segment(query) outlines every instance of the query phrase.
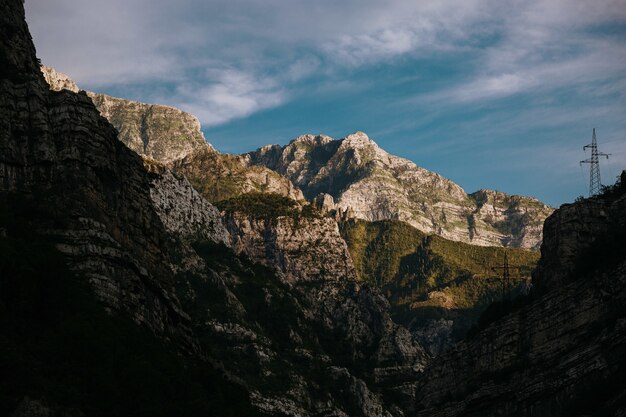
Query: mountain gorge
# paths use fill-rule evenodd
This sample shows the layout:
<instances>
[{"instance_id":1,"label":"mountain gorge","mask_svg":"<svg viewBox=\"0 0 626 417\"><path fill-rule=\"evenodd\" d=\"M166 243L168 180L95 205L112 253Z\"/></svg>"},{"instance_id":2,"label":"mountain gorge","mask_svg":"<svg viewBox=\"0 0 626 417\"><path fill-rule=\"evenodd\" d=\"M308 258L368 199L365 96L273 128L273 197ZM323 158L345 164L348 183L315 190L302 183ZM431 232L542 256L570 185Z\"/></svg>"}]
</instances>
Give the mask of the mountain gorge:
<instances>
[{"instance_id":1,"label":"mountain gorge","mask_svg":"<svg viewBox=\"0 0 626 417\"><path fill-rule=\"evenodd\" d=\"M245 155L222 155L206 142L195 117L174 108L128 101L79 90L69 77L39 65L25 20L22 0L6 0L0 8L0 414L13 417L262 415L267 416L521 416L626 415L624 283L626 237L626 175L603 195L554 210L536 200L487 190L468 194L452 181L385 152L360 131L339 141L325 136L302 136L286 146L271 145ZM519 271L517 284L508 289L494 271L505 256Z\"/></svg>"}]
</instances>

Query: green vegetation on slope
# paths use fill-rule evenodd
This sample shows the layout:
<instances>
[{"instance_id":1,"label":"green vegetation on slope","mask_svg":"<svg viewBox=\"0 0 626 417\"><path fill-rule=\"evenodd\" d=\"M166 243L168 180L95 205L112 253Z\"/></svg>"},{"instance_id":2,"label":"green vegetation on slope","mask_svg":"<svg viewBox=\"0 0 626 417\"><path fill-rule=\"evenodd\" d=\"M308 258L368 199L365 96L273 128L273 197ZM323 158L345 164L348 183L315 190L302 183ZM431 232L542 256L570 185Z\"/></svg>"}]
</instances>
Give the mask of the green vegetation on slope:
<instances>
[{"instance_id":1,"label":"green vegetation on slope","mask_svg":"<svg viewBox=\"0 0 626 417\"><path fill-rule=\"evenodd\" d=\"M270 193L252 192L214 203L221 211L243 213L254 218L269 219L273 219L284 216L296 218L318 218L322 216L320 212L310 205L301 206L293 199L274 193Z\"/></svg>"},{"instance_id":2,"label":"green vegetation on slope","mask_svg":"<svg viewBox=\"0 0 626 417\"><path fill-rule=\"evenodd\" d=\"M409 327L424 325L425 321L445 318L455 321L454 337L462 337L476 321L484 309L492 302L502 297L502 281L492 268L501 266L506 251L511 267L520 267L511 271L513 277L529 277L539 258L539 252L497 247L483 247L448 240L435 235L427 235L407 224L399 221L389 221L369 222L361 220L351 220L340 225L340 231L346 241L360 279L382 288L390 300L395 320ZM514 294L520 291L524 282L517 280L509 291Z\"/></svg>"},{"instance_id":3,"label":"green vegetation on slope","mask_svg":"<svg viewBox=\"0 0 626 417\"><path fill-rule=\"evenodd\" d=\"M108 315L95 297L86 281L67 269L63 256L40 236L30 231L25 223L5 213L0 213L0 415L9 415L26 396L51 406L55 415L116 416L160 416L255 415L244 390L226 381L221 374L205 362L178 355L174 348L128 319Z\"/></svg>"},{"instance_id":4,"label":"green vegetation on slope","mask_svg":"<svg viewBox=\"0 0 626 417\"><path fill-rule=\"evenodd\" d=\"M340 232L348 244L348 248L353 260L358 277L364 281L381 286L385 285L397 278L411 273L411 268L402 261L415 252L417 245L426 237L424 233L402 222L387 220L376 222L371 222L359 220L351 220L340 224Z\"/></svg>"}]
</instances>

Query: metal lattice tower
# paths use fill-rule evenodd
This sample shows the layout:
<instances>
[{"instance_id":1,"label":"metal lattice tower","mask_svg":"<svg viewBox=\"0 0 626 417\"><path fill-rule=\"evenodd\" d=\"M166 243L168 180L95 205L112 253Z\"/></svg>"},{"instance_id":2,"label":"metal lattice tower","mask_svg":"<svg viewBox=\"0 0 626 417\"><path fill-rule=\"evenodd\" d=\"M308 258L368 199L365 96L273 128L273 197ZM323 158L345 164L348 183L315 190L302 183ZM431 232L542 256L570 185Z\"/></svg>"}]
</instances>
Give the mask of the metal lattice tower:
<instances>
[{"instance_id":1,"label":"metal lattice tower","mask_svg":"<svg viewBox=\"0 0 626 417\"><path fill-rule=\"evenodd\" d=\"M610 154L598 152L595 128L593 128L592 143L583 147L583 150L586 150L587 148L591 148L591 158L581 161L580 160L580 164L586 163L590 164L590 174L589 193L589 197L600 193L602 185L601 180L599 164L599 157L602 156L609 158Z\"/></svg>"},{"instance_id":2,"label":"metal lattice tower","mask_svg":"<svg viewBox=\"0 0 626 417\"><path fill-rule=\"evenodd\" d=\"M499 267L493 267L492 270L496 272L502 271L502 299L509 298L509 294L510 284L511 280L510 269L520 269L517 267L511 267L510 268L507 253L505 250L504 254L504 258L503 265Z\"/></svg>"}]
</instances>

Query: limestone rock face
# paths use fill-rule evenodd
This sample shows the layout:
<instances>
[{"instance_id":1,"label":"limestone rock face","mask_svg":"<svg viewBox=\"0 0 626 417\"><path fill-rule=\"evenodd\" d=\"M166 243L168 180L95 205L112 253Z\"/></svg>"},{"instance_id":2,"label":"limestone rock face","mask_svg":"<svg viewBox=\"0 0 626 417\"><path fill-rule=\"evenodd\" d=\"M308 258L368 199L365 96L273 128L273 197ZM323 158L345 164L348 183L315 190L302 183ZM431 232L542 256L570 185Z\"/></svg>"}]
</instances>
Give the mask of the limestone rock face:
<instances>
[{"instance_id":1,"label":"limestone rock face","mask_svg":"<svg viewBox=\"0 0 626 417\"><path fill-rule=\"evenodd\" d=\"M200 241L208 241L229 246L231 245L231 237L225 226L218 209L209 203L194 189L186 178L177 176L165 167L153 161L144 160L144 165L151 175L151 183L150 194L156 210L167 231L189 242Z\"/></svg>"},{"instance_id":2,"label":"limestone rock face","mask_svg":"<svg viewBox=\"0 0 626 417\"><path fill-rule=\"evenodd\" d=\"M251 163L268 167L284 175L301 188L308 199L312 199L322 192L334 197L337 208L345 212L351 211L356 218L372 221L385 220L402 220L427 233L434 233L449 239L487 246L511 246L537 249L541 240L541 223L552 212L551 208L532 198L508 195L489 191L482 191L469 195L455 183L435 173L419 167L408 160L391 155L383 150L363 132L358 132L340 140L335 140L327 136L304 135L294 140L285 147L275 145L263 147L247 155Z\"/></svg>"},{"instance_id":3,"label":"limestone rock face","mask_svg":"<svg viewBox=\"0 0 626 417\"><path fill-rule=\"evenodd\" d=\"M226 225L233 238L233 249L238 253L242 253L254 260L275 268L287 282L337 280L356 280L354 266L345 242L341 236L336 222L329 217L297 218L286 216L270 219L254 217L235 212L226 216Z\"/></svg>"},{"instance_id":4,"label":"limestone rock face","mask_svg":"<svg viewBox=\"0 0 626 417\"><path fill-rule=\"evenodd\" d=\"M131 149L140 154L164 163L179 159L198 149L210 147L200 129L199 120L194 116L173 107L131 101L96 93L88 93L99 111L119 132L119 139Z\"/></svg>"},{"instance_id":5,"label":"limestone rock face","mask_svg":"<svg viewBox=\"0 0 626 417\"><path fill-rule=\"evenodd\" d=\"M626 297L626 189L609 197L597 197L561 207L546 222L540 265L533 277L536 291L519 307L486 325L474 336L460 343L452 350L438 357L425 372L421 379L417 404L419 416L518 416L625 415L626 409L623 370L626 365L626 319L623 308Z\"/></svg>"},{"instance_id":6,"label":"limestone rock face","mask_svg":"<svg viewBox=\"0 0 626 417\"><path fill-rule=\"evenodd\" d=\"M149 157L160 162L166 163L183 157L197 149L211 148L201 131L199 121L195 116L170 106L143 103L92 92L86 92L100 113L118 130L118 138L131 149L140 155ZM70 77L50 67L42 66L41 70L52 91L68 90L78 92L79 88Z\"/></svg>"},{"instance_id":7,"label":"limestone rock face","mask_svg":"<svg viewBox=\"0 0 626 417\"><path fill-rule=\"evenodd\" d=\"M51 90L56 91L61 91L65 89L74 92L78 93L79 89L78 85L67 75L63 73L56 71L54 68L46 66L41 66L41 70L47 83L49 84Z\"/></svg>"}]
</instances>

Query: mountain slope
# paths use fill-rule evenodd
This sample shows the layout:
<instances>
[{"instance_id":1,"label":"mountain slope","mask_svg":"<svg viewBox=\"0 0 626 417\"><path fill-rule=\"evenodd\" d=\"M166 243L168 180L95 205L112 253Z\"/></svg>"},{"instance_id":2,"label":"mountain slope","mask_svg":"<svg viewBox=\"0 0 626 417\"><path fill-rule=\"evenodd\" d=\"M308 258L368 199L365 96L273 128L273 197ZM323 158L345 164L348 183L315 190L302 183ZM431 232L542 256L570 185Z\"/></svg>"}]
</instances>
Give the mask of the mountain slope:
<instances>
[{"instance_id":1,"label":"mountain slope","mask_svg":"<svg viewBox=\"0 0 626 417\"><path fill-rule=\"evenodd\" d=\"M332 195L338 209L351 212L357 218L371 221L386 220L402 220L424 232L437 234L448 239L483 245L538 248L541 238L541 226L544 219L552 212L551 208L532 198L508 195L491 191L482 191L469 195L459 186L437 174L419 167L410 161L389 154L380 148L361 131L336 141L328 136L303 135L285 146L269 145L247 155L252 164L265 166L284 175L303 191L308 200L322 193Z\"/></svg>"},{"instance_id":2,"label":"mountain slope","mask_svg":"<svg viewBox=\"0 0 626 417\"><path fill-rule=\"evenodd\" d=\"M626 172L621 185L608 194L561 207L546 221L541 261L533 277L535 290L527 297L519 299L499 312L493 309L483 318L480 331L434 361L421 379L418 397L418 416L568 416L626 416L626 311L623 307L626 297Z\"/></svg>"},{"instance_id":3,"label":"mountain slope","mask_svg":"<svg viewBox=\"0 0 626 417\"><path fill-rule=\"evenodd\" d=\"M86 92L98 110L118 131L118 138L131 149L140 155L144 155L161 162L168 162L181 158L195 150L210 147L206 141L200 129L200 123L196 117L173 107L144 103L112 97L105 94ZM41 71L53 91L69 90L77 93L80 89L70 77L50 67L42 66Z\"/></svg>"},{"instance_id":4,"label":"mountain slope","mask_svg":"<svg viewBox=\"0 0 626 417\"><path fill-rule=\"evenodd\" d=\"M507 296L513 296L526 289L527 281L539 258L539 254L535 251L512 248L484 247L448 240L435 235L426 235L406 223L389 220L374 222L353 219L340 223L340 228L360 279L380 287L390 301L394 320L408 328L431 354L438 355L464 337L471 328L476 325L481 314L491 303L503 298L503 283L499 273L494 272L492 268L501 266L506 252L516 280L512 286L506 289Z\"/></svg>"},{"instance_id":5,"label":"mountain slope","mask_svg":"<svg viewBox=\"0 0 626 417\"><path fill-rule=\"evenodd\" d=\"M88 96L66 90L51 92L43 79L24 17L23 1L9 0L0 3L0 268L0 366L0 409L3 414L22 417L35 410L41 415L277 415L400 416L413 409L416 382L414 378L429 358L406 330L390 321L387 302L377 291L345 279L289 284L269 269L231 251L220 213L184 180L157 162L142 159L118 140L116 131L99 113Z\"/></svg>"}]
</instances>

